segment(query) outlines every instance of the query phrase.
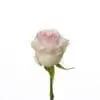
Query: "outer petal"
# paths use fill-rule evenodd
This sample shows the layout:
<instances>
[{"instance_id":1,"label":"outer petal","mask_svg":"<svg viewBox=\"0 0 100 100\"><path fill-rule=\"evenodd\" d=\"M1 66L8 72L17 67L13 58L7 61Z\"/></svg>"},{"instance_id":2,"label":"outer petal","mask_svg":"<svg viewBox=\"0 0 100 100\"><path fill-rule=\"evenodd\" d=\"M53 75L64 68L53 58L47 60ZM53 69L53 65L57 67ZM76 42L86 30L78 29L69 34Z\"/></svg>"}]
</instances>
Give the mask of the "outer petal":
<instances>
[{"instance_id":1,"label":"outer petal","mask_svg":"<svg viewBox=\"0 0 100 100\"><path fill-rule=\"evenodd\" d=\"M55 53L56 54L52 53L54 54L44 53L38 53L38 55L37 55L40 63L44 66L48 66L48 67L59 63L62 57L62 54L58 55Z\"/></svg>"},{"instance_id":2,"label":"outer petal","mask_svg":"<svg viewBox=\"0 0 100 100\"><path fill-rule=\"evenodd\" d=\"M34 59L36 63L40 65L41 67L41 63L40 63L36 53L35 54Z\"/></svg>"},{"instance_id":3,"label":"outer petal","mask_svg":"<svg viewBox=\"0 0 100 100\"><path fill-rule=\"evenodd\" d=\"M69 40L68 40L64 38L62 40L63 47L62 45L63 49L63 54L65 52L67 47L69 44Z\"/></svg>"},{"instance_id":4,"label":"outer petal","mask_svg":"<svg viewBox=\"0 0 100 100\"><path fill-rule=\"evenodd\" d=\"M69 44L69 40L66 39L62 37L61 36L59 44L56 48L56 51L57 55L63 54L66 50L66 48L68 45Z\"/></svg>"},{"instance_id":5,"label":"outer petal","mask_svg":"<svg viewBox=\"0 0 100 100\"><path fill-rule=\"evenodd\" d=\"M61 36L60 43L59 45L61 45L59 46L63 48L63 52L67 51L66 50L66 48L69 44L69 40L66 39L62 37Z\"/></svg>"},{"instance_id":6,"label":"outer petal","mask_svg":"<svg viewBox=\"0 0 100 100\"><path fill-rule=\"evenodd\" d=\"M38 52L39 51L44 49L44 48L39 42L37 38L34 38L36 39L31 42L31 46L34 50Z\"/></svg>"}]
</instances>

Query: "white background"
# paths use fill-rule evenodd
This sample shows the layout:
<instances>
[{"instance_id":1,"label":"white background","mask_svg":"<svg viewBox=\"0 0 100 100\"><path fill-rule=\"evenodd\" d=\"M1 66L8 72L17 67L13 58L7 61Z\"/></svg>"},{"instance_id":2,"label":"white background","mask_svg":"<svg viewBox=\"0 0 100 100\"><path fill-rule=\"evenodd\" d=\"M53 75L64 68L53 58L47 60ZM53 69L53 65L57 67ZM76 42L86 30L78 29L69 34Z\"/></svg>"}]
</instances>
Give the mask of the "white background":
<instances>
[{"instance_id":1,"label":"white background","mask_svg":"<svg viewBox=\"0 0 100 100\"><path fill-rule=\"evenodd\" d=\"M0 100L49 100L49 77L47 72L43 68L38 66L35 62L33 58L34 53L30 46L31 37L35 37L37 31L41 29L55 28L66 38L70 40L70 44L66 53L65 54L61 63L66 67L74 67L77 69L68 71L61 70L56 68L56 72L54 84L54 88L55 100L100 100L100 35L100 4L99 0L0 0Z\"/></svg>"}]
</instances>

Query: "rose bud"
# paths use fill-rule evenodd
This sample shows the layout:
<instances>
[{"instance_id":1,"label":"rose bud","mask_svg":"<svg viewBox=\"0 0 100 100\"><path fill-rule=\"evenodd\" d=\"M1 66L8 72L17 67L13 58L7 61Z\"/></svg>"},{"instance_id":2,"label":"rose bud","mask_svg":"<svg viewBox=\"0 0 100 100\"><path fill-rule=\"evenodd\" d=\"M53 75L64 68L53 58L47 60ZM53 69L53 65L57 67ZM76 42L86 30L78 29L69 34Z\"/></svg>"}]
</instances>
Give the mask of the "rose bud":
<instances>
[{"instance_id":1,"label":"rose bud","mask_svg":"<svg viewBox=\"0 0 100 100\"><path fill-rule=\"evenodd\" d=\"M62 37L58 31L53 29L49 29L51 30L42 30L38 32L34 40L32 40L31 45L31 46L35 51L35 59L39 65L45 66L49 67L55 65L60 63L58 62L60 62L63 55L66 50L67 45L68 47L69 42L70 41Z\"/></svg>"}]
</instances>

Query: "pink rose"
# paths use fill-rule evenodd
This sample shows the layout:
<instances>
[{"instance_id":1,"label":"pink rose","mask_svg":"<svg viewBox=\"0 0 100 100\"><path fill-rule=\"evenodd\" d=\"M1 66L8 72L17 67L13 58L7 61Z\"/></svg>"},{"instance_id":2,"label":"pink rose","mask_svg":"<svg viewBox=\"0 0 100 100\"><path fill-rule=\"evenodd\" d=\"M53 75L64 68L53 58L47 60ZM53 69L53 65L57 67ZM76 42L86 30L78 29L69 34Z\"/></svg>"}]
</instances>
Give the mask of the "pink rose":
<instances>
[{"instance_id":1,"label":"pink rose","mask_svg":"<svg viewBox=\"0 0 100 100\"><path fill-rule=\"evenodd\" d=\"M37 62L39 65L48 66L48 67L59 63L65 51L67 46L68 46L69 42L69 41L61 36L58 31L54 30L42 30L38 32L36 37L31 43L32 48L35 50L35 58Z\"/></svg>"}]
</instances>

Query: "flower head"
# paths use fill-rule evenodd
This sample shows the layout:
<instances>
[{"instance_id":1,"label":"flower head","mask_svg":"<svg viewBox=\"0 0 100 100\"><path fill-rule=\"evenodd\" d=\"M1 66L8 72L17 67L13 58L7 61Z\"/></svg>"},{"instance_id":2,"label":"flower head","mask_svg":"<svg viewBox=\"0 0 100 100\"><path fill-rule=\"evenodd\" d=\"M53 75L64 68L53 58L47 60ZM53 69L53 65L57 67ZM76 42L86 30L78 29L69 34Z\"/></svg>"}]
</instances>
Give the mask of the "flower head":
<instances>
[{"instance_id":1,"label":"flower head","mask_svg":"<svg viewBox=\"0 0 100 100\"><path fill-rule=\"evenodd\" d=\"M51 29L49 30L42 30L37 33L36 37L31 43L32 48L35 50L35 58L38 63L39 64L45 66L51 66L59 63L65 51L67 46L68 46L69 42L67 39L63 38L57 30L53 30Z\"/></svg>"}]
</instances>

